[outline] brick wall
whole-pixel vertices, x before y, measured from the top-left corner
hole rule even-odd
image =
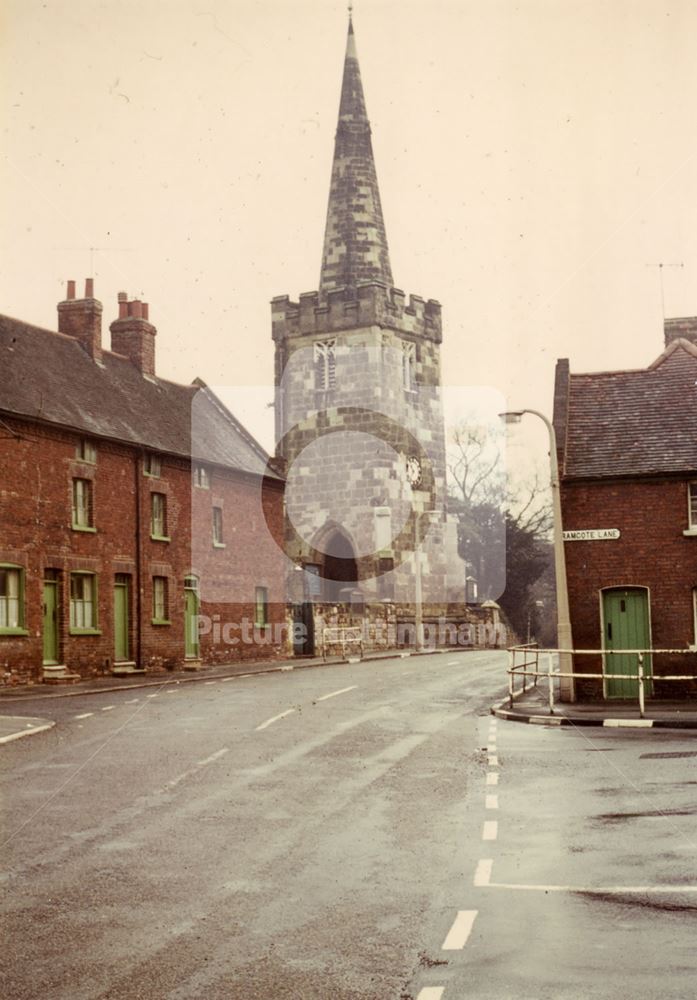
[[[682,534],[688,526],[687,479],[664,478],[655,480],[600,482],[566,482],[561,485],[564,530],[596,528],[618,528],[622,535],[616,540],[566,542],[565,547],[574,647],[596,649],[602,647],[601,620],[601,589],[613,587],[644,587],[649,588],[651,636],[652,647],[685,648],[695,642],[692,597],[692,589],[697,586],[697,537]],[[654,663],[654,674],[695,672],[693,657],[657,657]],[[600,669],[600,660],[593,657],[576,657],[575,670],[593,672]],[[599,684],[587,684],[589,693],[599,694]],[[665,686],[664,694],[678,696],[678,689]]]
[[[148,670],[172,669],[184,664],[184,577],[193,573],[200,575],[203,597],[208,578],[215,574],[219,588],[244,583],[248,597],[241,612],[253,617],[254,581],[268,585],[276,605],[270,604],[270,622],[282,621],[282,565],[279,548],[254,505],[259,493],[248,480],[230,473],[213,473],[213,490],[223,498],[234,543],[228,550],[212,550],[197,566],[192,561],[191,534],[193,525],[191,471],[189,460],[162,456],[160,477],[144,476],[141,450],[107,441],[96,441],[96,463],[81,461],[75,455],[80,436],[54,427],[3,418],[18,437],[5,432],[0,439],[0,562],[20,566],[24,572],[24,636],[0,634],[0,679],[12,683],[41,680],[43,657],[43,579],[52,570],[58,582],[58,614],[59,662],[85,677],[111,671],[114,664],[114,584],[117,573],[129,581],[129,659]],[[94,573],[97,583],[97,629],[89,634],[76,634],[69,621],[70,573]],[[204,635],[201,645],[203,662],[274,656],[284,649],[282,637],[272,636],[271,645],[258,643],[220,648]],[[72,483],[76,476],[91,483],[93,530],[77,531],[72,526]],[[160,492],[166,497],[168,542],[150,538],[151,493]],[[167,578],[168,624],[153,623],[153,575]],[[282,495],[271,489],[265,498],[272,530],[282,537]],[[201,613],[217,612],[212,603],[202,602]]]

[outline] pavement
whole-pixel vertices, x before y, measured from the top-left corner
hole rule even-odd
[[[515,698],[511,707],[508,697],[492,707],[492,713],[500,719],[545,726],[560,726],[647,729],[663,728],[672,729],[697,729],[697,701],[656,701],[647,699],[643,719],[639,716],[638,702],[612,700],[587,702],[561,703],[555,701],[553,714],[549,709],[548,692],[545,684],[530,688]]]

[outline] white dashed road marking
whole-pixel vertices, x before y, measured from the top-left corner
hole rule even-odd
[[[460,662],[457,660],[451,660],[453,661],[448,661],[447,665],[449,666],[456,665]]]
[[[108,711],[113,710],[115,706],[113,705],[109,705],[111,706],[105,706],[100,709],[104,712]]]
[[[444,992],[444,987],[426,987],[419,992],[417,1000],[441,1000]]]
[[[498,833],[498,825],[497,821],[485,821],[483,825],[482,839],[486,841],[492,841],[497,839]]]
[[[498,794],[487,794],[485,802],[485,809],[496,810],[499,808],[498,801]]]
[[[198,766],[204,766],[218,759],[224,755],[229,752],[229,748],[224,747],[214,753],[208,757],[198,762]]]
[[[474,887],[480,887],[489,885],[491,878],[493,863],[493,859],[483,859],[478,862],[475,872],[474,879]]]
[[[157,693],[152,693],[154,694],[149,694],[145,697],[149,698],[153,698],[157,697]]]
[[[490,786],[494,785],[498,785],[499,777],[498,772],[489,772],[486,776],[486,784]]]
[[[204,682],[204,685],[209,686],[209,685],[213,685],[217,683],[216,681],[208,681]]]
[[[316,699],[317,702],[323,701],[351,691],[356,689],[358,685],[353,685],[353,686],[338,690],[328,694],[321,696]]]
[[[267,720],[263,723],[256,727],[255,731],[260,731],[266,729],[267,727],[291,714],[296,710],[292,708],[288,710]]]
[[[495,755],[490,755],[488,759],[488,762],[489,766],[497,767],[499,766],[498,757]]]
[[[124,704],[134,704],[138,702],[139,700],[139,698],[133,698],[135,699],[131,699],[124,702]]]
[[[459,911],[455,920],[442,946],[442,950],[461,950],[465,945],[471,933],[478,911]]]
[[[74,719],[78,720],[80,719],[84,719],[90,717],[95,713],[92,712],[85,712],[87,713],[80,714],[75,716]]]

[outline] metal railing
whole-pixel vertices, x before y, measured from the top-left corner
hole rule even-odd
[[[637,695],[640,719],[645,717],[646,687],[656,682],[680,682],[697,681],[697,674],[653,674],[649,660],[649,670],[645,670],[646,658],[661,655],[676,655],[697,657],[697,650],[655,648],[651,649],[553,649],[538,648],[534,643],[509,647],[509,666],[507,671],[509,678],[509,704],[512,708],[515,698],[522,696],[530,686],[536,687],[540,678],[547,679],[549,715],[555,715],[555,683],[563,678],[571,678],[577,681],[595,679],[602,680],[604,693],[606,680],[623,681],[637,681]],[[590,655],[602,657],[602,669],[600,673],[572,672],[562,672],[555,664],[555,658],[566,653],[576,656]],[[612,655],[631,655],[637,657],[637,673],[613,673],[606,669],[606,657]],[[516,681],[519,677],[523,681],[516,691]]]
[[[358,654],[362,659],[363,653],[363,630],[361,626],[331,627],[328,626],[323,629],[322,636],[322,655],[325,660],[327,659],[327,646],[341,646],[342,656],[346,657],[346,652],[347,646],[353,645],[358,647]]]

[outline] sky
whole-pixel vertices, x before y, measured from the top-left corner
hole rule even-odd
[[[354,0],[354,23],[395,282],[402,289],[443,303],[443,382],[452,387],[488,386],[512,408],[535,408],[551,416],[555,360],[568,356],[572,372],[645,367],[663,350],[662,316],[697,315],[697,139],[688,107],[697,92],[697,7],[689,0],[456,0]],[[244,386],[259,401],[274,398],[269,299],[317,289],[347,25],[346,4],[325,0],[4,0],[0,17],[1,128],[0,187],[0,312],[52,329],[67,279],[95,278],[95,294],[104,304],[104,328],[116,317],[119,290],[148,301],[157,329],[158,375],[186,383],[199,376],[212,386]],[[529,419],[528,435],[517,443],[526,454],[546,447],[542,423]],[[269,444],[261,409],[249,428]]]

